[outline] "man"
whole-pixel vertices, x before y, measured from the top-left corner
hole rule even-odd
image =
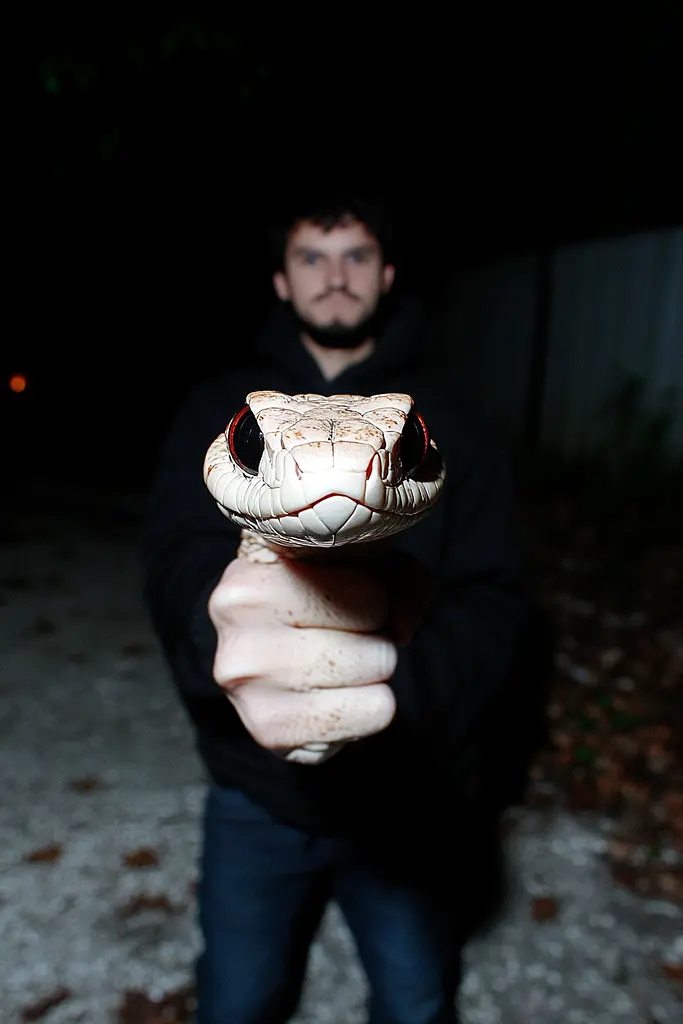
[[[293,203],[272,229],[277,261],[273,281],[279,303],[248,366],[196,388],[177,416],[166,444],[151,498],[144,545],[147,602],[179,690],[196,729],[198,747],[210,777],[198,908],[205,947],[198,966],[198,1024],[275,1024],[286,1021],[297,1006],[309,945],[327,901],[336,899],[354,936],[370,987],[370,1020],[375,1024],[433,1024],[454,1021],[460,953],[466,921],[462,880],[479,821],[476,766],[484,723],[509,680],[525,616],[506,462],[489,432],[458,406],[437,367],[424,366],[425,335],[422,311],[414,299],[391,303],[394,276],[390,223],[381,203],[343,196]],[[204,452],[252,390],[273,389],[289,393],[411,393],[449,467],[447,491],[426,520],[396,538],[389,554],[375,563],[328,567],[287,569],[235,561],[239,532],[222,516],[202,482]],[[372,734],[358,740],[350,726],[343,749],[317,766],[293,764],[277,753],[288,744],[268,699],[293,700],[297,678],[310,669],[300,627],[289,627],[281,611],[296,601],[307,628],[320,627],[305,611],[350,582],[359,595],[376,594],[392,621],[379,636],[368,612],[364,640],[373,686],[391,690],[391,712]],[[359,641],[355,632],[338,629],[340,690],[351,684]],[[225,694],[259,708],[271,724],[267,740],[256,741]]]

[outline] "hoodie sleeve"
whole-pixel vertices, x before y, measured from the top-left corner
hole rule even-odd
[[[239,531],[219,510],[204,483],[202,471],[205,454],[210,444],[225,427],[231,406],[199,388],[192,392],[176,416],[162,450],[158,468],[150,494],[142,538],[142,557],[145,597],[155,629],[182,693],[213,697],[216,692],[212,669],[216,638],[206,607],[208,598],[226,567],[235,557],[239,540]]]
[[[488,709],[511,684],[528,621],[528,602],[521,581],[521,558],[515,534],[515,508],[510,466],[495,439],[485,436],[474,445],[465,459],[449,459],[449,481],[445,497],[445,532],[436,580],[436,595],[421,626],[411,643],[401,650],[392,685],[397,699],[397,725],[399,732],[449,762],[469,744]]]

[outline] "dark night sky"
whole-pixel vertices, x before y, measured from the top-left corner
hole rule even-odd
[[[370,30],[342,9],[327,23],[272,21],[257,28],[236,27],[210,6],[182,4],[128,11],[118,6],[110,16],[48,6],[25,31],[33,89],[27,100],[19,189],[21,211],[11,289],[21,328],[3,347],[1,405],[4,452],[18,462],[37,428],[54,438],[53,457],[85,458],[87,429],[97,418],[115,462],[133,463],[142,436],[152,448],[187,384],[241,357],[271,298],[261,234],[265,205],[275,189],[292,184],[322,186],[338,181],[384,186],[394,200],[405,247],[404,284],[436,293],[458,269],[494,256],[606,233],[639,230],[680,220],[675,121],[680,114],[677,39],[681,4],[619,4],[619,17],[574,5],[524,17],[515,9],[503,16],[487,5],[448,11],[450,21],[415,16]],[[28,373],[31,386],[24,396],[11,395],[5,381],[16,371]],[[185,40],[172,58],[158,55],[174,33]],[[185,17],[195,28],[178,31]]]

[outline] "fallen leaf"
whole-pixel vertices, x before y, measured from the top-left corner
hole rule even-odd
[[[124,864],[128,867],[136,869],[158,866],[159,861],[158,855],[155,850],[151,848],[141,848],[124,856]]]
[[[660,893],[668,898],[679,902],[683,902],[683,870],[676,871],[670,870],[664,870],[658,873],[657,882],[657,887]]]
[[[63,850],[62,844],[57,843],[53,843],[25,855],[23,859],[28,863],[54,863],[61,857]]]
[[[533,900],[531,905],[532,909],[532,916],[535,921],[542,923],[556,918],[559,911],[559,906],[557,901],[550,897],[538,897]]]
[[[139,894],[133,898],[126,904],[119,909],[118,915],[122,918],[126,919],[134,916],[147,910],[162,910],[172,914],[174,909],[168,898],[164,895],[153,896],[145,894]]]
[[[68,784],[69,788],[75,792],[82,793],[87,793],[104,787],[104,783],[98,778],[94,776],[84,776],[84,777],[71,780]]]
[[[629,864],[613,864],[611,867],[612,875],[616,882],[648,898],[662,898],[675,902],[683,903],[683,869],[676,870],[656,865],[646,865],[639,867]]]
[[[38,1021],[50,1011],[71,997],[71,991],[64,987],[59,987],[50,995],[21,1011],[21,1019],[25,1022],[29,1022]]]
[[[125,994],[123,1003],[119,1009],[117,1024],[190,1024],[196,1003],[193,987],[185,987],[157,1001],[149,999],[144,993],[137,991],[130,991]]]
[[[641,876],[637,868],[626,864],[616,864],[612,866],[612,876],[617,883],[635,892],[639,887],[639,881]]]

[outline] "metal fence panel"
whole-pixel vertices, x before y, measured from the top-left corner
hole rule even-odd
[[[594,448],[607,424],[603,410],[628,377],[642,381],[644,408],[657,409],[667,388],[671,389],[679,412],[671,438],[678,449],[683,448],[683,231],[668,231],[621,239],[603,241],[557,250],[553,263],[553,293],[543,414],[543,444],[551,450],[572,456]]]
[[[595,241],[556,250],[552,258],[552,278],[540,444],[548,451],[572,457],[595,448],[608,424],[601,411],[628,377],[642,381],[644,408],[658,409],[666,389],[672,390],[678,415],[671,435],[674,450],[683,453],[683,230],[674,229],[624,238]],[[460,276],[449,293],[441,323],[447,347],[445,355],[455,391],[463,393],[516,441],[522,441],[528,404],[534,333],[539,295],[539,260],[532,256],[475,269]]]

